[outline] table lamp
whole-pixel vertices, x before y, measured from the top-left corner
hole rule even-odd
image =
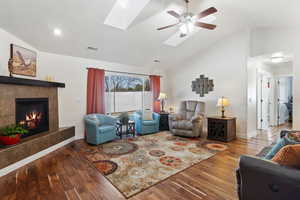
[[[222,118],[225,118],[225,114],[224,116],[225,111],[225,107],[227,107],[231,104],[229,104],[229,100],[227,98],[223,97],[222,97],[218,99],[217,107],[221,107],[222,109]]]
[[[162,106],[161,112],[165,113],[163,112],[166,112],[164,110],[165,100],[167,99],[167,95],[164,93],[160,93],[159,97],[158,98],[158,99],[161,103],[161,108]]]

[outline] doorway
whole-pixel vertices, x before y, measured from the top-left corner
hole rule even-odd
[[[278,129],[276,128],[282,129],[291,127],[293,120],[292,116],[293,112],[293,56],[289,53],[278,53],[270,54],[249,58],[247,70],[248,78],[247,101],[247,130],[249,137],[255,136],[259,133],[268,133]]]
[[[291,76],[288,76],[284,77],[278,77],[276,81],[277,87],[277,107],[276,105],[277,113],[276,111],[277,119],[277,126],[279,126],[288,123],[292,123],[293,121],[292,112],[293,114],[293,77]]]
[[[289,127],[293,121],[292,117],[293,109],[293,61],[275,63],[271,62],[266,62],[260,61],[261,62],[257,67],[257,130],[267,130],[271,128],[289,124]]]

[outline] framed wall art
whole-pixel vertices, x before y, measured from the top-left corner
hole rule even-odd
[[[9,68],[10,76],[13,74],[36,77],[36,69],[37,57],[37,53],[34,51],[18,46],[14,44],[10,44],[10,53]]]

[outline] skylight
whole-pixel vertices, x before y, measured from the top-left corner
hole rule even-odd
[[[107,25],[124,30],[126,30],[134,20],[141,12],[151,0],[117,0],[112,9],[105,20],[104,24]]]

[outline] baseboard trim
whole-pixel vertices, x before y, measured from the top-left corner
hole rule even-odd
[[[17,162],[4,168],[0,170],[0,177],[4,176],[12,172],[17,169],[26,165],[48,154],[70,143],[74,141],[76,137],[72,137],[62,142],[52,146],[35,154]]]

